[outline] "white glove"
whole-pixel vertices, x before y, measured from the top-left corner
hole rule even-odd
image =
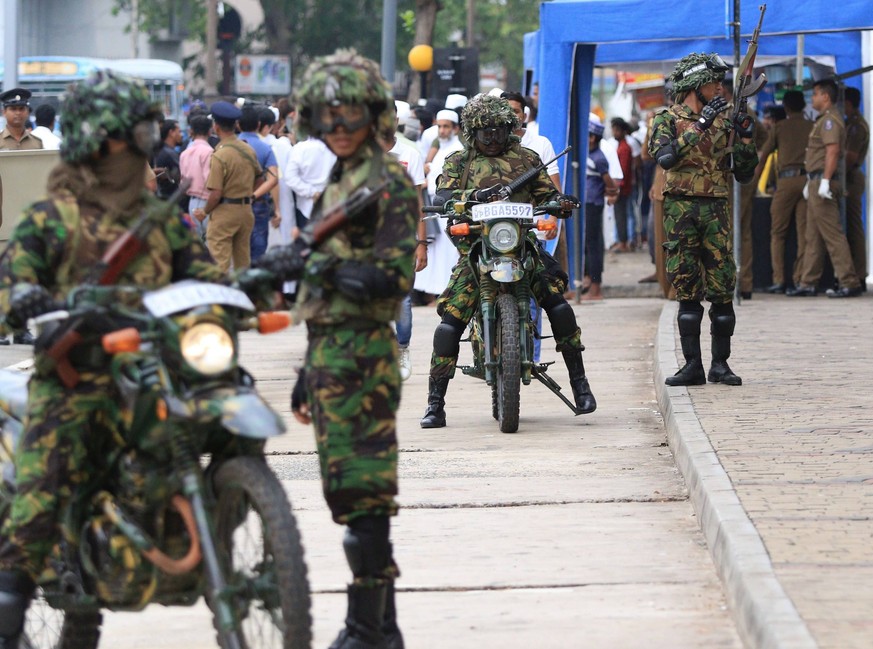
[[[807,181],[802,191],[802,195],[805,200],[808,200],[809,196],[809,181]]]
[[[818,194],[821,198],[826,199],[833,199],[833,195],[830,189],[830,180],[828,179],[822,178],[819,185],[818,190]]]

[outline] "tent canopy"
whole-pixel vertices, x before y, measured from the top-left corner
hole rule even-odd
[[[549,138],[558,151],[569,143],[574,145],[574,161],[584,161],[587,148],[587,126],[594,66],[601,65],[639,69],[648,64],[652,70],[664,71],[665,62],[674,61],[691,52],[717,52],[727,59],[733,59],[733,0],[699,0],[695,3],[657,2],[650,0],[555,0],[540,4],[540,31],[525,37],[525,65],[534,68],[534,80],[540,82],[539,106],[569,107],[569,110],[541,110],[538,119],[541,133]],[[837,72],[844,72],[861,67],[860,34],[838,34],[873,28],[873,13],[870,9],[870,0],[843,0],[835,12],[833,3],[822,0],[768,0],[758,49],[761,55],[790,56],[796,52],[796,34],[810,34],[805,38],[804,53],[810,56],[834,56]],[[759,2],[740,0],[740,16],[743,54],[759,17]],[[569,178],[562,172],[566,190],[584,194],[584,164],[580,164],[576,178]]]

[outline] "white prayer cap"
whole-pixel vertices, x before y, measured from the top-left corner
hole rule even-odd
[[[444,109],[438,112],[436,116],[436,121],[443,120],[449,120],[455,124],[459,124],[459,119],[456,110]]]
[[[463,107],[467,103],[468,99],[466,96],[458,94],[449,94],[446,99],[445,109],[454,109]]]
[[[395,100],[395,108],[397,117],[400,123],[404,123],[409,116],[411,112],[410,104],[404,101]]]
[[[495,87],[487,93],[490,96],[500,98],[504,91],[500,88]]]

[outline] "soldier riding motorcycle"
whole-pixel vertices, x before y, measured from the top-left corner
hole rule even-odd
[[[473,202],[492,205],[494,201],[510,199],[515,203],[541,205],[556,202],[565,217],[580,204],[577,198],[559,194],[536,153],[520,146],[520,140],[511,133],[517,128],[517,119],[507,100],[481,94],[466,104],[462,115],[465,149],[448,156],[438,185],[437,204]],[[463,237],[456,243],[462,256],[454,268],[447,288],[439,298],[437,307],[442,319],[435,332],[429,384],[428,407],[420,423],[423,428],[445,427],[445,394],[456,367],[461,337],[475,313],[482,313],[483,321],[493,318],[490,268],[485,267],[484,277],[478,267],[484,247],[473,249],[473,241]],[[556,342],[567,366],[577,414],[590,413],[596,409],[596,402],[589,386],[582,359],[581,331],[576,324],[574,311],[564,297],[567,278],[554,259],[544,250],[538,247],[531,236],[530,247],[523,248],[527,266],[524,280],[513,288],[518,304],[519,328],[526,321],[527,303],[522,307],[523,293],[534,297],[548,315]],[[511,404],[507,404],[505,430],[512,429]],[[514,183],[526,173],[530,174],[523,184]],[[503,313],[511,313],[508,297]],[[529,371],[538,378],[540,373],[531,366]],[[481,294],[483,285],[486,289],[484,302]]]

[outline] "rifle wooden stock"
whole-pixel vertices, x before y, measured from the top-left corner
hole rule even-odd
[[[67,388],[71,389],[76,386],[80,379],[80,375],[70,362],[68,354],[75,347],[81,343],[83,339],[80,333],[74,328],[70,328],[64,333],[65,334],[44,353],[55,362],[55,370],[62,382]]]
[[[383,197],[383,193],[387,186],[386,181],[375,189],[371,190],[365,187],[359,188],[345,201],[326,210],[318,220],[312,222],[308,228],[311,239],[310,245],[314,248],[319,245],[338,230],[351,218]]]

